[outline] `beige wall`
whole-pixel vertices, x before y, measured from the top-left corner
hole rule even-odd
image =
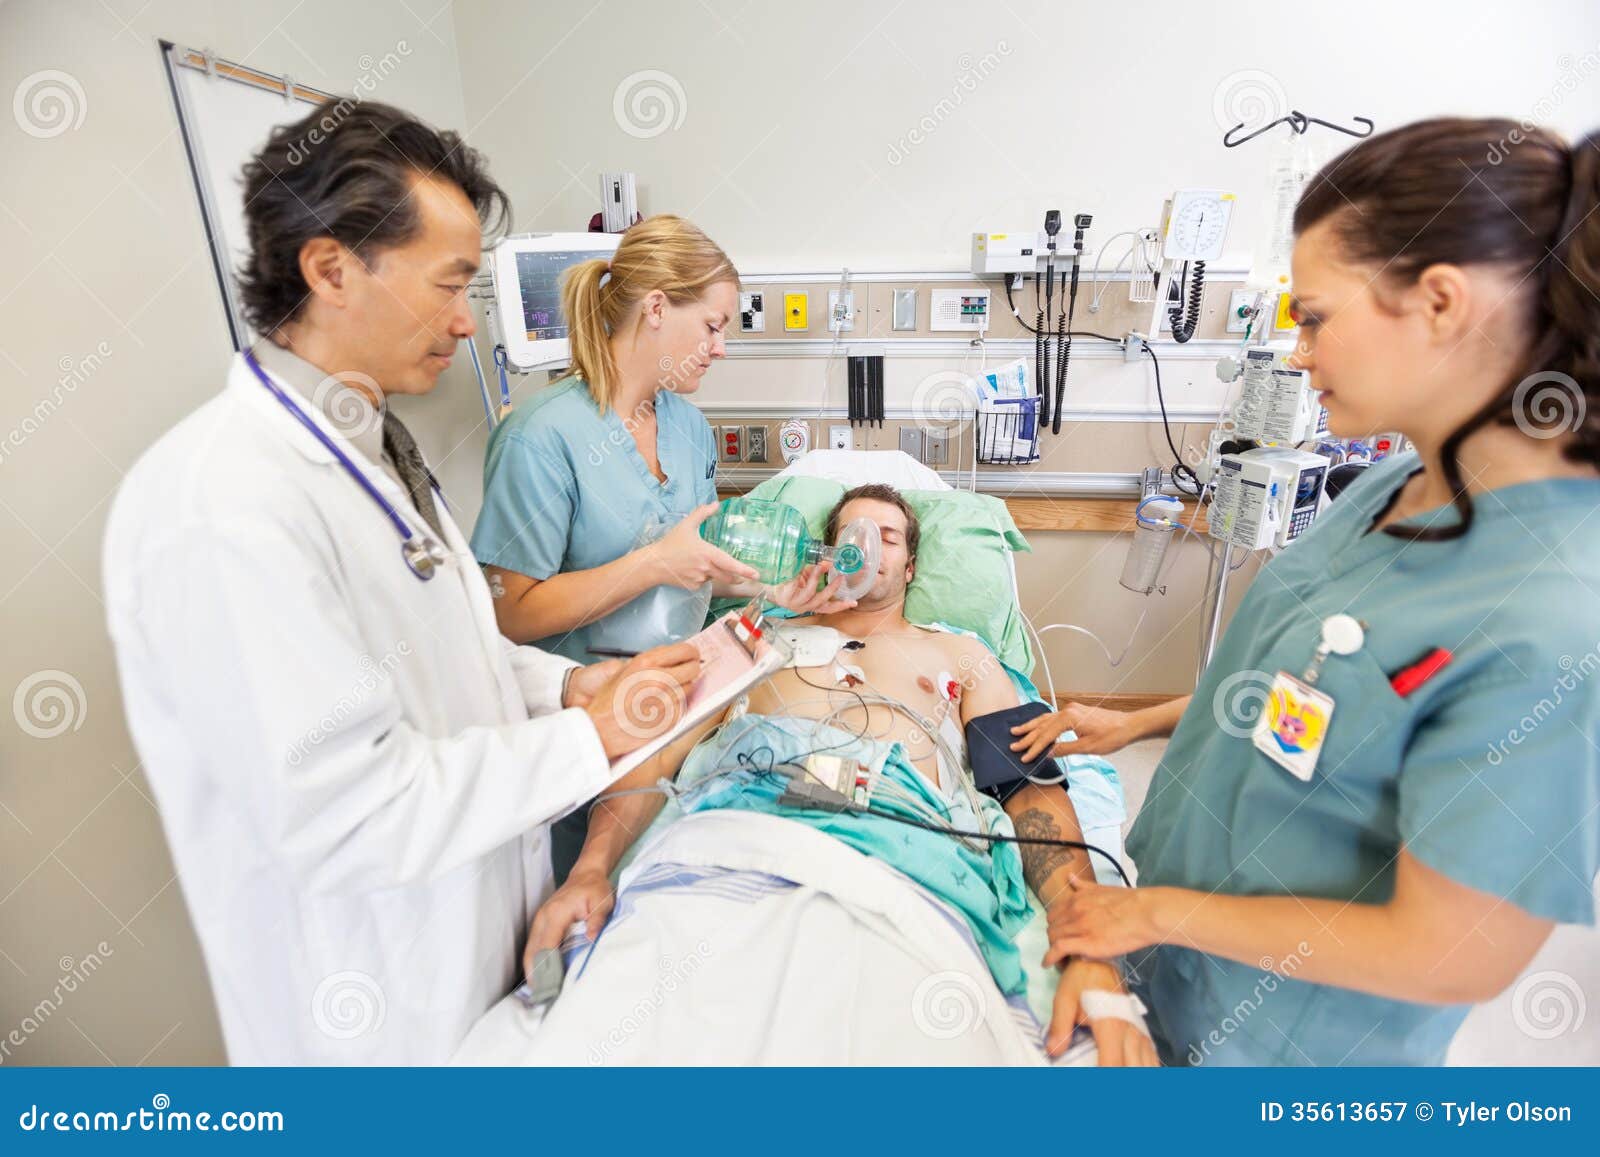
[[[109,498],[129,465],[162,431],[218,390],[231,350],[156,40],[164,36],[334,91],[349,91],[362,72],[361,56],[381,57],[403,38],[411,49],[377,94],[450,126],[463,120],[454,26],[447,10],[426,27],[402,6],[377,0],[304,5],[278,0],[235,5],[156,0],[148,6],[21,0],[0,7],[0,83],[9,113],[0,124],[0,315],[3,321],[0,530],[17,551],[3,581],[4,644],[0,683],[7,699],[35,672],[63,671],[82,688],[62,735],[38,739],[7,712],[0,746],[0,1062],[158,1064],[220,1061],[222,1055],[209,990],[145,781],[125,729],[101,602],[100,545]],[[48,68],[65,72],[81,87],[82,124],[48,138],[29,136],[9,114],[11,96],[24,79]],[[453,442],[453,399],[476,408],[475,388],[465,379],[445,382],[446,396],[426,401],[425,442],[434,454]],[[460,478],[475,490],[479,458],[474,449]],[[47,399],[55,404],[37,421],[34,407]],[[37,715],[34,729],[49,731],[50,717]]]

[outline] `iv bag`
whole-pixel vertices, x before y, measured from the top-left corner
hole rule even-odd
[[[1247,283],[1281,292],[1288,288],[1293,244],[1293,214],[1302,191],[1320,167],[1324,148],[1313,145],[1307,135],[1290,131],[1286,137],[1274,135],[1263,188],[1263,222],[1252,251],[1252,265]]]

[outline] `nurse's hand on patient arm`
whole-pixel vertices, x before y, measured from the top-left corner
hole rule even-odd
[[[1070,892],[1059,897],[1047,910],[1047,931],[1050,944],[1044,963],[1052,965],[1077,956],[1101,958],[1116,957],[1162,942],[1165,938],[1152,909],[1151,899],[1162,889],[1108,886],[1081,879],[1073,879]]]
[[[707,583],[730,584],[758,579],[758,572],[700,537],[699,528],[704,521],[717,511],[719,505],[714,503],[696,508],[662,537],[641,550],[653,564],[658,584],[695,589]]]
[[[1392,897],[1379,903],[1294,895],[1241,896],[1174,887],[1114,888],[1079,884],[1048,911],[1049,961],[1080,953],[1092,956],[1119,954],[1152,944],[1169,943],[1254,966],[1264,958],[1298,961],[1295,980],[1331,985],[1418,1003],[1454,1004],[1487,1001],[1502,991],[1527,967],[1554,927],[1554,922],[1534,915],[1499,896],[1467,886],[1427,865],[1403,847],[1396,860]]]
[[[1034,761],[1049,748],[1049,755],[1059,757],[1073,754],[1108,755],[1138,740],[1171,734],[1190,698],[1186,696],[1153,707],[1129,712],[1069,702],[1056,712],[1040,715],[1012,729],[1012,734],[1020,738],[1010,746],[1012,750],[1022,752],[1023,761]],[[1077,738],[1056,742],[1066,731],[1072,731]]]
[[[1126,992],[1119,969],[1107,961],[1075,958],[1063,969],[1053,1006],[1052,1019],[1046,1037],[1046,1050],[1051,1057],[1059,1056],[1069,1044],[1076,1025],[1087,1025],[1093,1034],[1100,1066],[1155,1067],[1159,1062],[1153,1043],[1148,1035],[1131,1022],[1113,1017],[1090,1020],[1081,1007],[1081,996],[1085,991],[1099,990],[1121,994]]]
[[[683,642],[651,649],[627,661],[614,676],[595,691],[591,700],[584,707],[594,724],[607,757],[614,760],[673,728],[681,718],[687,699],[685,688],[699,676],[701,663],[698,650],[692,643]]]

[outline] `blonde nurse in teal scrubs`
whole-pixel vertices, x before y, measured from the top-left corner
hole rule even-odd
[[[1192,698],[1133,715],[1072,707],[1020,733],[1019,749],[1044,750],[1068,727],[1078,735],[1056,751],[1104,751],[1153,733],[1172,737],[1126,845],[1138,868],[1138,889],[1087,886],[1051,914],[1051,955],[1126,956],[1167,1064],[1439,1064],[1470,1006],[1501,993],[1530,962],[1557,923],[1593,924],[1600,849],[1600,614],[1600,133],[1572,145],[1509,120],[1432,120],[1368,138],[1323,168],[1296,207],[1293,283],[1303,365],[1341,437],[1400,430],[1417,449],[1371,468],[1253,581]],[[1241,694],[1263,718],[1240,717]]]
[[[599,258],[571,268],[562,285],[562,307],[572,348],[572,374],[537,392],[494,430],[487,453],[484,503],[471,540],[474,553],[489,575],[500,631],[507,637],[590,665],[607,652],[641,651],[699,630],[710,593],[755,593],[755,571],[699,537],[698,525],[715,510],[717,450],[710,425],[686,396],[694,392],[712,362],[725,356],[725,332],[738,310],[738,273],[724,251],[692,223],[659,214],[629,228],[609,262]],[[834,597],[812,570],[766,596],[792,610],[825,613],[854,604]],[[556,825],[554,855],[559,876],[582,846],[583,811]]]

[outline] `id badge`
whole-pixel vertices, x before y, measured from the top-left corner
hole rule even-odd
[[[1324,744],[1335,703],[1332,698],[1281,669],[1275,677],[1253,732],[1252,739],[1255,747],[1303,782],[1311,780]]]

